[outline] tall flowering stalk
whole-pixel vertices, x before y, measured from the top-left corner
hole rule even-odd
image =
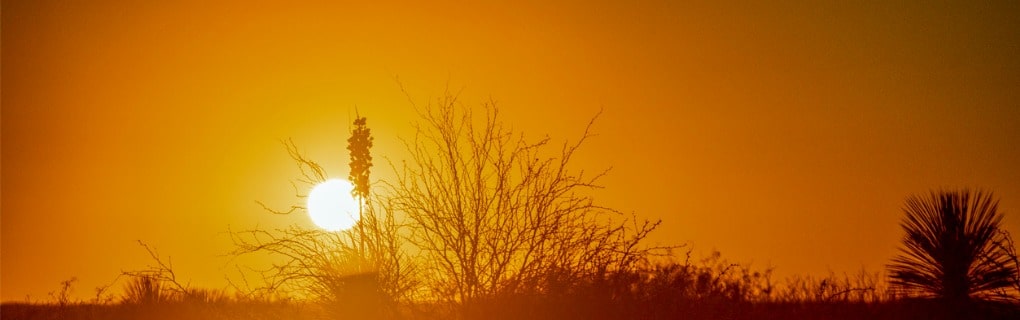
[[[352,196],[358,201],[359,209],[359,236],[361,244],[360,249],[364,255],[364,235],[363,217],[364,205],[368,199],[370,186],[369,181],[370,169],[372,165],[372,157],[370,153],[370,149],[373,145],[373,137],[371,137],[370,129],[366,125],[366,117],[356,116],[351,136],[348,140],[348,148],[350,156],[350,173],[348,178],[354,186],[352,192]]]

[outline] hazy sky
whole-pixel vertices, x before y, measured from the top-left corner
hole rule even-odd
[[[499,102],[507,123],[531,136],[576,140],[590,116],[605,110],[575,168],[591,170],[613,167],[597,198],[615,208],[664,222],[652,243],[689,244],[703,254],[715,249],[733,261],[774,266],[779,275],[880,271],[898,247],[903,198],[939,187],[982,187],[999,195],[1009,231],[1020,231],[1020,1],[940,3],[860,3],[758,4],[678,1],[558,4],[510,2],[486,4],[369,2],[284,4],[130,1],[3,1],[2,12],[2,300],[45,299],[65,278],[78,277],[76,295],[87,297],[123,270],[144,268],[150,261],[134,240],[143,240],[171,257],[178,275],[197,286],[222,287],[234,267],[223,255],[231,248],[227,228],[312,226],[304,215],[278,216],[262,211],[256,199],[281,208],[297,202],[288,180],[299,175],[279,141],[288,137],[336,177],[347,177],[346,135],[356,106],[376,136],[376,159],[402,157],[398,137],[407,135],[415,115],[399,84],[419,103],[454,90],[470,106],[491,98]],[[391,171],[379,161],[373,179],[388,178]]]

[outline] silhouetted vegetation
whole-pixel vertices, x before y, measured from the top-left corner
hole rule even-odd
[[[138,277],[132,278],[124,288],[124,303],[129,304],[134,304],[145,305],[166,303],[174,299],[174,295],[172,291],[168,290],[163,286],[163,282],[151,275],[143,275]]]
[[[348,178],[354,187],[350,194],[358,201],[358,214],[359,220],[364,220],[364,205],[369,198],[370,194],[370,175],[372,163],[372,157],[370,151],[374,139],[371,135],[371,131],[367,126],[367,119],[358,115],[354,122],[354,128],[348,141],[347,149],[350,156],[350,173]],[[363,223],[358,224],[360,239],[359,254],[363,256],[365,248],[364,239],[365,232]]]
[[[143,243],[153,262],[147,269],[123,272],[124,290],[119,299],[104,297],[105,287],[98,289],[95,301],[70,301],[73,279],[63,282],[52,304],[3,304],[0,314],[6,319],[578,319],[1020,319],[1018,260],[1012,238],[998,226],[1002,218],[990,193],[937,192],[928,197],[909,197],[906,204],[904,248],[888,268],[888,275],[863,271],[857,274],[774,279],[772,269],[729,262],[717,252],[699,259],[672,253],[682,246],[648,246],[643,241],[660,224],[599,205],[592,192],[606,172],[589,173],[571,167],[571,158],[590,135],[593,119],[576,142],[554,146],[549,137],[531,140],[500,122],[498,109],[492,102],[478,109],[467,108],[448,95],[417,109],[421,117],[414,138],[405,140],[408,160],[392,165],[397,177],[374,191],[369,182],[372,141],[365,118],[357,117],[348,148],[352,152],[351,177],[361,204],[361,220],[350,230],[332,232],[294,227],[275,230],[256,229],[233,232],[234,256],[267,254],[276,262],[262,269],[255,268],[232,279],[229,290],[196,289],[180,283],[171,262]],[[284,144],[302,174],[294,183],[301,200],[299,183],[310,187],[328,178],[322,166],[302,155],[293,141]],[[300,203],[285,211],[269,211],[284,215],[305,209]]]
[[[267,254],[283,260],[264,270],[256,270],[261,277],[259,286],[235,285],[238,290],[254,296],[269,295],[293,296],[317,302],[324,312],[335,317],[384,318],[395,317],[397,304],[407,304],[415,301],[418,290],[417,262],[405,252],[404,224],[397,220],[393,207],[384,201],[371,196],[368,178],[372,163],[369,151],[373,141],[364,117],[358,117],[355,121],[348,147],[352,154],[350,176],[355,186],[352,195],[358,198],[360,219],[352,230],[332,232],[294,227],[280,230],[250,230],[233,233],[236,249],[232,255]],[[326,180],[327,175],[319,164],[304,157],[289,140],[285,145],[300,169],[301,177],[296,181],[310,187]],[[268,210],[285,215],[305,207],[295,204],[287,212]]]
[[[588,137],[594,118],[576,142],[549,151],[551,139],[530,140],[500,122],[498,108],[491,102],[477,109],[485,114],[477,117],[473,109],[463,106],[451,95],[418,108],[421,120],[416,126],[415,138],[404,141],[410,158],[397,168],[398,177],[387,185],[387,195],[394,210],[406,215],[409,228],[408,241],[419,254],[424,298],[454,305],[463,312],[470,312],[474,303],[505,295],[548,292],[550,284],[612,277],[614,273],[627,272],[661,248],[648,248],[641,241],[659,225],[657,221],[636,221],[616,210],[599,205],[590,194],[606,171],[591,174],[571,168],[571,158]]]
[[[967,190],[933,192],[927,197],[913,196],[907,199],[905,210],[906,216],[902,224],[906,234],[902,254],[894,259],[889,267],[892,285],[906,294],[925,297],[935,297],[954,304],[966,303],[972,299],[997,300],[1016,300],[1016,292],[1008,292],[1014,288],[1017,275],[1016,255],[1004,243],[1012,241],[1000,228],[1002,216],[998,211],[998,201],[993,199],[992,193],[973,193]]]
[[[232,294],[214,290],[192,290],[189,295],[165,294],[154,303],[138,304],[138,294],[127,290],[119,303],[96,303],[70,302],[65,305],[4,304],[1,311],[4,319],[342,319],[529,319],[857,319],[1016,319],[1020,314],[1016,304],[975,301],[963,314],[959,308],[937,300],[902,297],[886,287],[881,274],[863,272],[851,275],[831,275],[821,278],[796,277],[779,281],[774,280],[770,269],[757,269],[748,265],[731,263],[714,253],[702,259],[678,261],[672,259],[643,263],[627,271],[614,272],[607,275],[578,278],[547,276],[540,291],[502,293],[477,299],[463,312],[443,301],[418,301],[379,305],[371,301],[379,296],[352,295],[345,292],[365,293],[373,290],[358,286],[375,287],[374,280],[363,282],[355,278],[333,279],[341,286],[332,304],[307,299],[255,297],[239,292]],[[143,286],[166,290],[170,285],[163,283]],[[139,282],[129,281],[129,287]]]

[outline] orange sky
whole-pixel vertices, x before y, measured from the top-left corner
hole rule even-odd
[[[397,136],[407,134],[414,115],[395,78],[419,101],[463,88],[462,99],[473,104],[491,97],[501,103],[506,121],[534,137],[577,138],[588,118],[604,108],[595,136],[575,164],[590,170],[614,167],[598,197],[612,207],[665,221],[652,242],[692,244],[700,252],[717,249],[734,261],[775,266],[780,275],[877,270],[894,254],[900,238],[901,203],[907,195],[941,187],[982,187],[998,193],[1009,231],[1020,234],[1020,76],[1020,2],[994,4],[837,4],[774,5],[655,2],[636,4],[449,3],[423,5],[382,1],[304,4],[194,3],[3,1],[2,22],[2,301],[46,298],[65,278],[78,277],[76,296],[87,297],[122,270],[143,268],[149,261],[135,240],[143,240],[171,257],[179,275],[198,286],[221,287],[233,267],[222,255],[231,249],[227,229],[311,224],[304,215],[274,216],[260,209],[254,200],[285,208],[296,201],[288,181],[299,174],[278,140],[290,137],[335,177],[347,176],[346,136],[355,105],[366,117],[376,139],[375,157],[401,157]],[[377,165],[375,179],[387,178],[388,169]]]

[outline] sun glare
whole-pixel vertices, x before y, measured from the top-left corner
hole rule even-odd
[[[314,224],[323,229],[331,231],[337,231],[349,229],[358,221],[358,204],[351,194],[354,186],[348,181],[340,179],[330,179],[315,186],[308,195],[307,202],[307,210],[310,217]]]

